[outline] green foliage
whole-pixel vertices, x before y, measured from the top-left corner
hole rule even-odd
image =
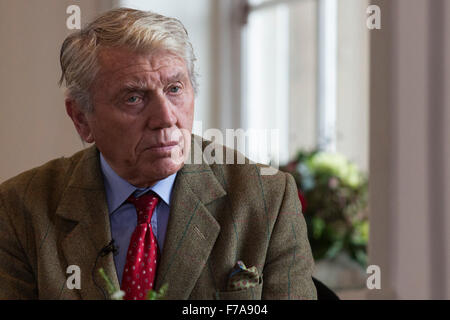
[[[147,295],[147,300],[163,300],[166,294],[168,288],[168,284],[167,283],[163,285],[158,292],[151,290],[150,289]]]
[[[304,216],[308,227],[308,235],[315,260],[334,257],[341,252],[346,252],[363,267],[367,265],[367,246],[369,234],[369,227],[367,213],[367,191],[368,181],[366,176],[352,163],[343,156],[336,153],[328,153],[315,150],[311,152],[300,151],[296,159],[280,169],[293,175],[299,189],[303,194],[302,204]]]
[[[105,282],[107,287],[108,293],[110,296],[112,300],[123,300],[124,292],[118,289],[116,289],[114,285],[108,276],[105,272],[103,268],[100,268],[98,271],[101,276]]]

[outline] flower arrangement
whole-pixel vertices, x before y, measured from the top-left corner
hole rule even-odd
[[[303,212],[308,228],[308,236],[315,261],[318,260],[336,257],[339,253],[344,252],[363,267],[367,265],[367,248],[369,228],[367,210],[367,189],[368,181],[365,175],[352,163],[347,160],[343,155],[336,153],[331,153],[315,150],[310,152],[300,151],[295,159],[279,170],[291,173],[296,181]]]

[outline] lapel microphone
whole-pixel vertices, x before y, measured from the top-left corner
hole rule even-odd
[[[103,247],[99,253],[100,256],[103,257],[112,252],[115,257],[118,253],[118,249],[119,249],[114,243],[114,239],[113,239],[104,247]]]
[[[94,284],[102,293],[105,299],[108,299],[106,292],[103,289],[96,281],[95,276],[96,267],[98,262],[99,257],[104,257],[110,253],[113,253],[114,256],[118,254],[118,251],[119,247],[114,246],[114,239],[112,239],[108,244],[101,249],[97,255],[93,268],[91,272],[91,276]]]

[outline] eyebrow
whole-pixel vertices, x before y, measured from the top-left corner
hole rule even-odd
[[[125,92],[140,91],[144,91],[148,90],[148,82],[142,79],[132,79],[123,83],[118,91],[119,95]],[[186,74],[185,76],[184,72],[179,72],[174,75],[168,77],[162,80],[167,83],[183,80],[186,79]]]
[[[142,91],[147,89],[148,85],[146,81],[144,80],[139,79],[135,80],[130,80],[125,82],[121,87],[119,91],[119,92],[130,91]]]
[[[169,80],[166,82],[171,82],[179,80],[184,79],[186,78],[185,73],[180,71],[181,72],[179,72],[172,76],[170,76],[166,79]]]

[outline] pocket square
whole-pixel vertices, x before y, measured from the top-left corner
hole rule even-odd
[[[234,291],[248,289],[257,286],[260,282],[260,277],[257,269],[255,266],[248,268],[245,265],[242,261],[238,261],[230,274],[228,279],[227,290],[230,291]]]

